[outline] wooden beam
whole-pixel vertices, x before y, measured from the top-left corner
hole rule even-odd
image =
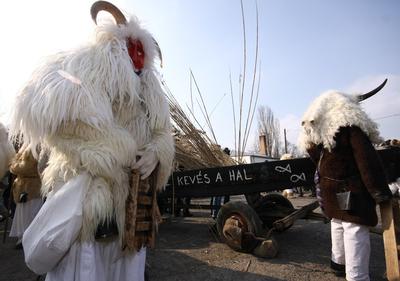
[[[400,281],[400,276],[398,255],[396,237],[395,225],[394,221],[393,206],[391,201],[387,201],[389,202],[384,202],[380,204],[381,217],[382,223],[383,235],[385,255],[386,263],[387,279],[390,281]]]
[[[282,219],[278,220],[273,223],[273,227],[278,231],[282,231],[293,224],[297,219],[300,219],[305,217],[311,212],[318,207],[319,207],[319,202],[315,201],[293,212],[289,215],[285,217]]]

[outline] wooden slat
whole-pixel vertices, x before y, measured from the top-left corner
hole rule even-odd
[[[393,216],[395,229],[396,234],[397,242],[400,242],[399,240],[399,236],[398,236],[400,232],[400,211],[399,204],[397,199],[393,200],[392,201]]]
[[[127,249],[131,251],[135,250],[135,231],[136,225],[135,227],[137,212],[137,203],[136,205],[138,195],[138,191],[140,183],[140,174],[138,170],[132,170],[131,179],[131,184],[126,202],[125,209],[125,216],[126,218],[124,232],[124,239],[122,248]]]
[[[143,192],[145,193],[149,192],[150,188],[150,185],[148,181],[142,181],[142,182],[139,186],[139,192]]]
[[[139,208],[137,211],[137,218],[140,218],[151,217],[151,211],[146,209]]]
[[[142,232],[140,231],[148,231],[152,229],[152,225],[151,222],[147,222],[147,221],[145,222],[136,222],[136,231]]]
[[[152,197],[148,196],[142,196],[142,195],[138,197],[138,204],[145,205],[151,205],[152,203]]]
[[[385,255],[386,263],[387,279],[390,281],[400,281],[399,261],[398,258],[396,236],[393,210],[393,206],[391,201],[388,202],[385,202],[380,205],[382,224],[384,244]]]
[[[400,254],[400,244],[399,246],[400,238],[400,209],[398,200],[397,198],[393,200],[392,199],[392,204],[393,216],[395,231],[396,238],[397,248],[398,257],[400,257],[399,252]],[[400,266],[400,260],[399,262],[399,268]]]

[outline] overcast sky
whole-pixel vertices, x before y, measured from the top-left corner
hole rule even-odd
[[[310,102],[322,92],[329,89],[336,89],[351,93],[360,93],[372,89],[388,78],[388,84],[379,95],[368,100],[362,106],[379,125],[383,138],[400,138],[400,42],[400,0],[341,0],[329,1],[307,0],[258,1],[259,17],[259,59],[261,63],[260,95],[258,104],[269,106],[280,121],[282,130],[287,129],[289,142],[296,143],[300,127],[300,119]],[[135,0],[125,1],[112,1],[127,14],[135,14],[153,34],[161,46],[164,59],[163,77],[183,107],[190,104],[190,69],[192,70],[203,95],[209,111],[213,111],[211,119],[219,144],[233,148],[233,123],[229,77],[231,73],[235,98],[237,102],[239,76],[243,69],[243,36],[240,1],[236,0]],[[2,40],[0,56],[0,120],[6,124],[13,98],[42,58],[55,52],[76,47],[86,42],[95,27],[88,12],[93,1],[71,0],[48,1],[44,0],[26,1],[13,0],[3,3],[3,12],[0,21]],[[247,74],[252,73],[254,58],[256,23],[255,11],[256,1],[244,0],[247,42]],[[245,93],[249,93],[251,76],[246,76],[247,85]],[[252,133],[249,148],[256,136]],[[201,110],[195,109],[197,115]]]

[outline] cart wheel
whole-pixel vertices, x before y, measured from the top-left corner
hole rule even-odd
[[[292,213],[295,209],[290,201],[279,193],[269,193],[264,196],[260,197],[259,201],[257,205],[254,210],[259,216],[262,221],[268,228],[272,228],[275,221],[283,218]],[[292,224],[287,227],[281,231],[289,229],[292,225]]]
[[[221,240],[234,250],[240,251],[244,251],[246,249],[242,249],[241,240],[241,234],[245,232],[249,232],[253,233],[256,237],[263,237],[267,231],[263,227],[262,222],[255,211],[251,207],[245,203],[241,202],[233,202],[231,201],[221,206],[216,219],[218,233]],[[233,223],[232,222],[236,224],[236,228],[237,230],[241,229],[240,233],[228,232],[226,230],[225,224]]]

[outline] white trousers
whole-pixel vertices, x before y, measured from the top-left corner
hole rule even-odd
[[[332,250],[332,261],[338,264],[345,265],[346,271],[346,281],[369,281],[369,269],[370,247],[369,227],[365,226],[343,221],[336,219],[331,219],[331,226]]]
[[[22,238],[24,232],[29,226],[42,206],[43,202],[41,198],[37,198],[30,200],[25,203],[17,203],[15,212],[10,233],[10,237],[15,237]]]

